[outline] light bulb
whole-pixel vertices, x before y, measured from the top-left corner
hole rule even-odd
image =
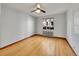
[[[34,12],[39,13],[41,12],[41,11],[39,9]]]

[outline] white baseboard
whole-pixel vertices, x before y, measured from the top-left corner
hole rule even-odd
[[[78,54],[76,49],[74,45],[71,40],[71,38],[67,37],[66,38],[67,40],[73,50],[76,54],[77,55],[79,56],[79,54]]]
[[[16,39],[16,41],[12,41],[8,43],[4,44],[1,44],[0,48],[3,48],[7,46],[17,42],[29,37],[33,36],[35,34],[31,34],[33,35],[26,36],[19,39]]]

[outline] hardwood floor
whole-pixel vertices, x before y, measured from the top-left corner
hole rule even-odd
[[[0,49],[0,56],[75,56],[75,54],[68,44],[66,40],[65,39],[55,38],[50,38],[38,35],[36,36],[34,36],[27,39],[25,39],[15,44],[14,44],[2,49]]]

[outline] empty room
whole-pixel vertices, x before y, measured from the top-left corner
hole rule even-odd
[[[0,56],[78,56],[79,54],[79,4],[77,3],[0,3]]]

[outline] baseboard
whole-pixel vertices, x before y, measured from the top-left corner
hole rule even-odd
[[[72,43],[69,42],[72,42],[67,39],[71,39],[67,37],[66,36],[66,40],[69,45],[77,57],[78,55],[78,54]]]
[[[27,37],[27,36],[24,38],[19,40],[12,43],[10,43],[4,46],[0,47],[0,49],[2,49],[14,44],[15,44],[23,40],[34,36],[37,35],[48,37],[50,36],[46,36],[41,34],[34,34],[32,35],[31,35]],[[49,37],[52,38],[59,38],[62,39],[60,38],[64,39],[66,38],[62,37],[52,36],[54,37]]]
[[[61,36],[54,36],[50,38],[56,38],[65,39],[72,50],[75,54],[77,57],[78,53],[76,52],[76,48],[75,50],[72,45],[68,40],[69,38]],[[41,34],[35,34],[38,35],[47,37],[49,37]]]
[[[61,36],[53,36],[51,37],[40,34],[34,34],[37,35],[47,37],[51,38],[55,38],[66,39],[65,37]]]
[[[7,45],[3,47],[0,47],[0,49],[2,49],[12,45],[24,40],[25,39],[27,39],[34,36],[38,35],[48,37],[50,36],[47,36],[39,34],[34,34],[30,36],[22,39],[13,43]],[[71,48],[74,52],[77,56],[77,54],[74,50],[74,49],[70,43],[67,39],[69,38],[65,37],[62,37],[54,36],[49,38],[55,38],[66,39],[66,40]]]
[[[12,43],[8,44],[5,46],[0,47],[0,49],[2,49],[12,45],[24,40],[25,39],[27,39],[36,35],[34,34],[32,35],[31,35],[28,37],[26,37],[22,39]]]

